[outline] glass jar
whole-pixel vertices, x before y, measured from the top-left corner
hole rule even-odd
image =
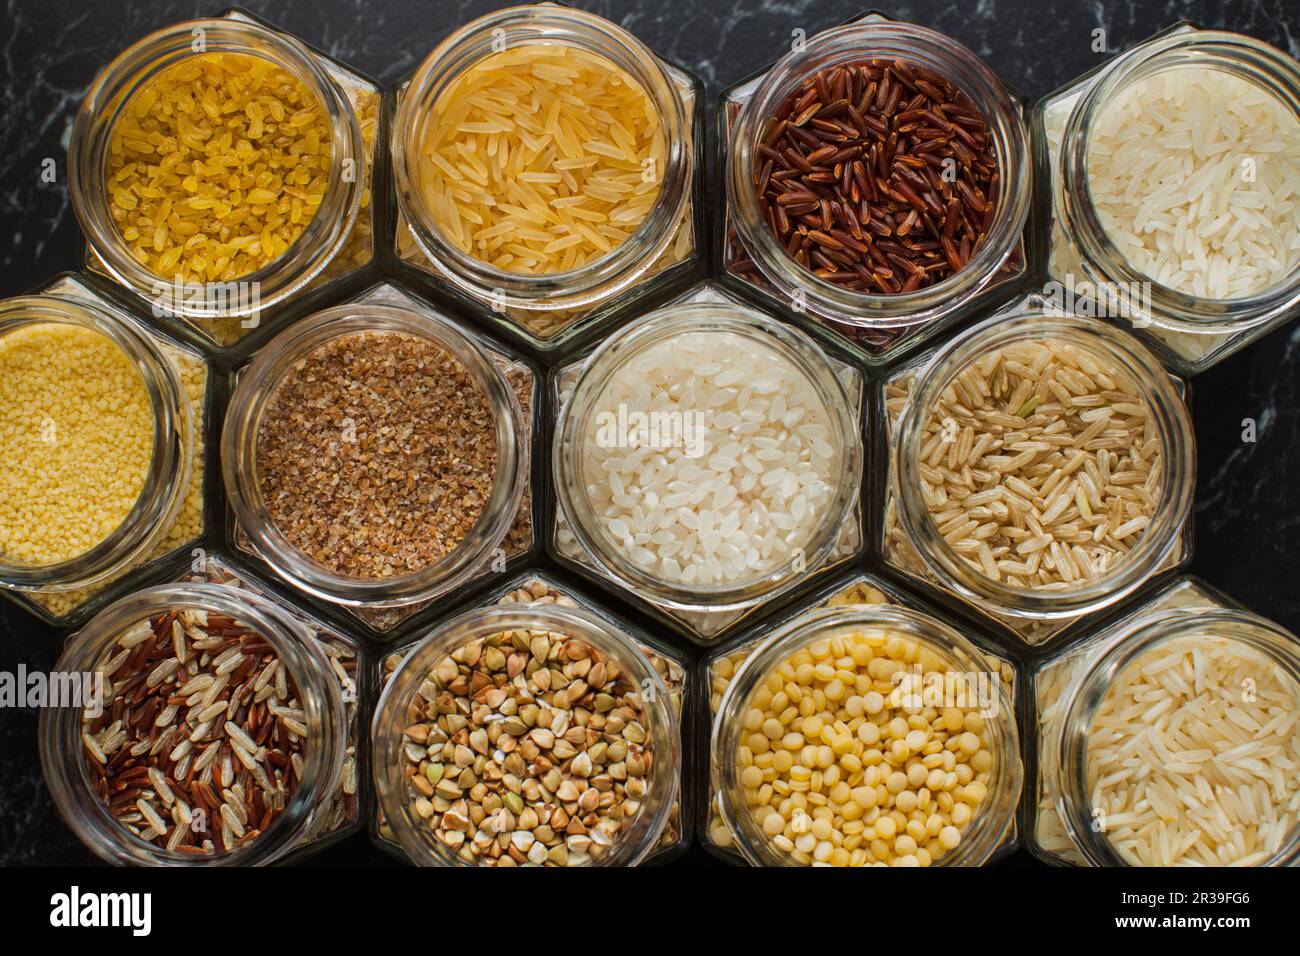
[[[210,403],[208,364],[197,354],[156,331],[113,304],[80,279],[69,275],[56,279],[37,294],[0,301],[0,337],[37,324],[49,323],[94,330],[119,347],[140,375],[152,416],[152,455],[136,502],[119,526],[86,553],[56,563],[40,565],[0,562],[0,591],[49,622],[64,625],[85,619],[93,610],[129,584],[121,579],[201,537],[206,525],[204,474],[206,425]],[[49,419],[49,441],[59,441],[57,422]]]
[[[104,696],[100,716],[91,720],[89,732],[82,705],[45,709],[40,716],[38,741],[43,771],[56,807],[74,833],[100,858],[117,865],[204,866],[270,864],[314,844],[332,819],[332,799],[340,787],[345,747],[345,713],[338,680],[328,659],[307,627],[285,613],[283,608],[250,592],[212,584],[170,584],[143,589],[110,605],[70,638],[55,669],[61,673],[92,675],[111,665],[123,666],[115,647],[128,631],[170,614],[192,612],[200,616],[182,627],[185,639],[192,640],[211,614],[230,618],[257,635],[277,656],[296,686],[306,729],[300,777],[282,809],[259,835],[225,851],[207,855],[159,846],[128,830],[98,795],[85,739],[90,732],[101,733],[110,716],[123,713]],[[211,819],[195,789],[205,782],[202,773],[183,790],[181,782],[164,778],[165,791],[148,777],[132,782],[117,780],[129,787],[140,784],[141,800],[175,807],[182,801],[190,812],[173,818],[170,827],[194,831],[196,841],[225,818],[213,806]],[[124,763],[119,765],[120,777],[132,772]],[[112,689],[111,672],[104,685]]]
[[[1294,265],[1284,279],[1268,288],[1241,298],[1217,299],[1197,296],[1162,285],[1137,270],[1110,240],[1090,196],[1087,164],[1096,122],[1119,96],[1139,83],[1168,70],[1188,68],[1229,73],[1270,93],[1291,113],[1300,115],[1300,62],[1273,47],[1247,36],[1181,24],[1136,46],[1043,99],[1033,110],[1035,133],[1042,143],[1040,162],[1042,180],[1049,186],[1040,200],[1052,212],[1048,271],[1056,294],[1086,314],[1109,315],[1131,325],[1169,365],[1186,375],[1204,371],[1295,315],[1300,299],[1300,264]]]
[[[926,700],[928,679],[918,659],[913,670],[921,680],[904,689],[897,674],[891,675],[888,702],[896,698],[907,713],[920,714],[934,708],[965,707],[959,688],[978,686],[985,739],[980,742],[992,759],[982,799],[963,827],[960,845],[935,859],[936,866],[980,865],[1014,847],[1016,831],[1015,815],[1021,791],[1022,769],[1015,700],[1015,665],[984,650],[946,621],[906,605],[916,602],[891,587],[887,594],[874,579],[860,578],[843,584],[828,597],[727,650],[710,655],[708,667],[720,678],[730,669],[713,721],[710,743],[711,782],[721,820],[710,828],[712,845],[757,867],[798,865],[789,853],[777,847],[752,813],[742,782],[741,751],[746,750],[747,718],[755,695],[778,668],[799,652],[845,635],[876,630],[903,637],[936,656],[948,672],[960,675],[940,702]],[[874,828],[879,809],[874,806],[860,817],[859,846]],[[856,788],[864,783],[851,777],[842,781]],[[924,813],[925,803],[909,814]],[[924,786],[917,795],[933,793]],[[732,666],[717,667],[726,658]]]
[[[701,163],[696,154],[702,141],[700,101],[704,92],[697,79],[662,60],[624,29],[594,14],[558,4],[545,3],[513,7],[483,16],[456,30],[430,53],[412,77],[399,90],[391,146],[397,202],[396,248],[399,258],[489,321],[501,332],[548,353],[580,333],[589,335],[633,302],[667,285],[678,284],[699,272],[698,230]],[[651,172],[661,178],[660,192],[651,210],[630,237],[599,258],[571,270],[542,275],[523,275],[500,269],[461,250],[438,229],[422,188],[421,145],[441,94],[487,57],[513,47],[534,44],[562,47],[594,54],[621,68],[646,91],[658,114],[666,140],[665,168]]]
[[[695,693],[691,662],[681,648],[669,644],[656,635],[631,626],[570,584],[560,582],[544,572],[526,570],[475,603],[474,607],[548,605],[582,608],[626,633],[662,679],[668,691],[668,700],[677,717],[684,742],[693,739]],[[694,829],[696,768],[688,745],[684,744],[678,795],[656,846],[646,857],[646,862],[660,864],[678,856],[689,847]],[[380,805],[375,805],[372,815],[371,837],[380,848],[404,860],[408,857]],[[398,667],[419,643],[418,638],[387,654],[377,662],[374,685],[380,693],[392,678]]]
[[[861,358],[874,365],[993,301],[995,288],[1002,298],[1019,288],[1027,271],[1023,239],[1031,200],[1032,164],[1024,105],[975,54],[951,38],[927,28],[871,14],[803,40],[765,72],[725,92],[719,117],[720,168],[726,172],[725,221],[718,239],[728,280],[757,290],[784,309],[824,324],[855,346]],[[994,219],[984,241],[961,271],[929,287],[895,295],[869,294],[841,287],[812,274],[789,255],[764,219],[753,185],[753,171],[761,140],[777,107],[810,76],[825,68],[875,57],[901,60],[927,68],[951,81],[968,96],[987,123],[1000,171]]]
[[[705,717],[698,722],[697,739],[705,764],[712,762],[711,739],[713,724],[718,718],[724,695],[739,669],[776,627],[813,609],[892,605],[916,610],[956,626],[944,611],[930,605],[894,584],[871,574],[853,574],[826,586],[770,623],[749,629],[708,653],[701,663],[700,693],[708,696],[699,706]],[[701,815],[696,825],[705,849],[728,863],[740,863],[745,860],[735,848],[735,838],[722,815],[716,781],[709,779],[707,799],[699,806]],[[980,631],[967,629],[966,633],[998,672],[1003,686],[1018,714],[1020,705],[1020,685],[1017,665],[1012,657]],[[996,852],[999,857],[1010,852],[1017,844],[1017,821],[1014,821],[1006,839]]]
[[[1236,607],[1230,600],[1194,578],[1184,576],[1120,618],[1036,665],[1031,676],[1034,695],[1035,799],[1029,803],[1030,850],[1050,864],[1113,866],[1130,865],[1106,836],[1109,828],[1122,822],[1094,803],[1088,781],[1089,736],[1099,709],[1113,681],[1141,656],[1177,641],[1223,639],[1252,652],[1300,688],[1300,640],[1273,623]],[[1274,852],[1254,865],[1296,865],[1300,860],[1300,826],[1293,824]],[[1210,801],[1212,794],[1208,788],[1196,796]],[[1243,694],[1255,689],[1242,682]]]
[[[380,296],[324,310],[294,324],[268,343],[241,373],[231,396],[222,437],[222,472],[233,515],[249,549],[282,578],[314,597],[355,610],[378,628],[393,625],[439,596],[459,588],[506,560],[502,546],[516,521],[528,484],[528,459],[520,434],[525,420],[515,388],[497,360],[474,338],[437,313],[413,309]],[[262,424],[275,391],[293,368],[329,342],[351,335],[366,333],[401,333],[438,347],[460,365],[481,395],[491,416],[496,455],[494,480],[480,515],[450,552],[422,568],[385,577],[361,577],[325,567],[295,547],[273,520],[256,475],[257,447]],[[384,616],[385,609],[398,609],[396,615]]]
[[[863,378],[857,369],[822,348],[810,336],[737,301],[708,284],[685,298],[629,323],[580,362],[561,369],[556,376],[558,412],[552,456],[553,479],[557,500],[553,555],[564,564],[631,595],[642,608],[698,643],[711,643],[749,613],[851,557],[861,546],[860,488],[862,475],[862,430]],[[607,407],[605,396],[623,367],[675,337],[702,332],[731,334],[786,363],[804,377],[825,418],[836,459],[830,471],[834,481],[827,503],[801,546],[792,549],[789,559],[731,582],[687,583],[631,562],[590,499],[583,448],[593,424],[618,411]]]
[[[627,825],[616,832],[604,855],[584,861],[593,865],[636,865],[664,851],[665,832],[678,808],[683,764],[681,728],[673,694],[641,643],[608,618],[570,602],[521,602],[513,600],[469,610],[441,624],[405,653],[395,667],[388,668],[372,724],[372,760],[381,840],[398,844],[412,863],[431,866],[471,865],[468,844],[459,852],[435,834],[435,829],[422,815],[413,796],[412,780],[419,772],[415,762],[431,757],[435,743],[427,748],[406,735],[407,729],[430,720],[429,740],[447,732],[440,721],[431,721],[426,694],[436,691],[429,678],[434,668],[469,645],[481,647],[495,636],[510,636],[512,656],[520,651],[518,643],[560,634],[576,639],[615,664],[638,691],[633,692],[642,708],[651,769],[645,790]],[[462,829],[471,843],[489,832],[486,828],[504,806],[494,787],[475,798],[476,784],[452,796],[436,790],[429,794],[430,812],[451,813],[464,791],[476,804],[463,810],[468,821]],[[590,788],[606,794],[618,778],[606,773],[591,778]],[[439,699],[438,714],[465,716],[461,705]],[[584,751],[561,764],[566,779],[584,774],[568,767],[588,751]],[[578,812],[556,788],[557,806],[547,809]],[[470,764],[458,764],[477,778],[487,772],[472,760]],[[516,738],[499,750],[513,752]],[[604,712],[594,708],[588,721]],[[469,782],[457,777],[457,787]],[[549,817],[538,824],[550,827]]]
[[[181,22],[154,32],[131,46],[99,73],[78,110],[69,147],[69,195],[87,244],[86,265],[148,304],[156,318],[175,319],[193,329],[217,351],[246,354],[288,315],[284,307],[323,287],[329,281],[368,264],[375,257],[369,179],[377,153],[380,95],[378,86],[293,37],[241,11],[216,18]],[[200,282],[155,274],[133,255],[115,223],[113,195],[103,182],[115,126],[136,95],[162,70],[191,58],[213,54],[245,54],[263,58],[293,76],[318,100],[327,118],[332,154],[323,201],[296,241],[278,258],[254,272],[228,280]],[[260,327],[262,334],[242,341]]]
[[[1190,557],[1189,517],[1195,480],[1194,435],[1181,383],[1167,373],[1151,353],[1133,336],[1100,320],[1058,313],[1039,296],[1030,296],[958,335],[936,351],[895,371],[883,388],[884,433],[889,443],[889,474],[881,533],[882,551],[888,564],[968,606],[971,610],[1012,630],[1021,639],[1034,645],[1049,639],[1084,616],[1118,602],[1152,577]],[[1161,494],[1153,503],[1148,525],[1121,561],[1084,582],[1063,587],[1030,587],[995,580],[966,561],[945,539],[928,510],[923,496],[921,452],[931,411],[956,377],[982,356],[1013,345],[1047,340],[1063,343],[1119,371],[1147,407],[1154,425],[1163,471]],[[960,438],[954,421],[953,441]]]

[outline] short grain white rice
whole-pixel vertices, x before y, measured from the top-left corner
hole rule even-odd
[[[649,346],[618,369],[600,400],[600,410],[615,414],[621,405],[632,413],[690,416],[700,413],[705,430],[699,445],[650,446],[645,435],[629,435],[631,447],[609,447],[594,421],[581,449],[585,488],[593,511],[633,563],[672,582],[705,585],[751,580],[789,562],[806,546],[834,492],[839,452],[833,447],[829,412],[804,373],[771,348],[727,331],[685,332]]]

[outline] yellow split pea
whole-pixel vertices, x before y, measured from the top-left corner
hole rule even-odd
[[[109,536],[129,514],[143,488],[153,455],[153,414],[143,380],[124,351],[102,333],[83,327],[58,323],[33,323],[0,336],[0,560],[10,563],[45,566],[80,556]]]
[[[106,186],[111,198],[111,214],[126,245],[145,268],[168,281],[209,282],[237,280],[268,265],[288,250],[315,216],[326,190],[333,151],[328,117],[318,96],[294,75],[263,57],[242,53],[209,53],[192,56],[158,73],[134,92],[112,132],[106,168]]]
[[[539,275],[570,271],[610,253],[634,233],[656,203],[666,160],[666,140],[658,109],[641,84],[608,59],[583,49],[533,43],[493,53],[457,77],[438,97],[421,146],[420,187],[438,231],[463,252],[509,273]]]
[[[744,732],[737,757],[745,799],[759,827],[772,844],[798,864],[927,866],[960,845],[964,829],[987,796],[994,759],[987,745],[985,722],[977,707],[896,707],[894,673],[918,664],[924,674],[948,672],[948,663],[931,649],[901,635],[873,631],[841,635],[809,644],[772,671],[754,691],[743,712]]]

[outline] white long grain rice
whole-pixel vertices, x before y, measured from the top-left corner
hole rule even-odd
[[[1244,78],[1219,70],[1200,67],[1164,70],[1130,85],[1101,111],[1091,132],[1087,166],[1092,200],[1109,237],[1132,266],[1160,284],[1193,295],[1220,300],[1240,298],[1279,283],[1300,264],[1300,120],[1274,96]]]
[[[1235,640],[1200,634],[1163,645],[1141,655],[1111,682],[1088,734],[1087,769],[1092,805],[1105,833],[1121,857],[1133,865],[1247,865],[1267,858],[1289,839],[1300,818],[1300,791],[1295,787],[1300,761],[1300,686],[1259,653]]]

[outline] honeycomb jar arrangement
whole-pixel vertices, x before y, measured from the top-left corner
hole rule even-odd
[[[506,9],[455,28],[407,78],[384,86],[242,11],[158,30],[103,68],[78,114],[70,142],[70,200],[86,239],[82,268],[0,305],[0,444],[16,466],[0,475],[0,595],[62,630],[62,668],[101,676],[109,704],[45,712],[38,732],[41,761],[57,810],[88,849],[113,864],[198,866],[292,862],[360,832],[400,862],[434,867],[660,865],[699,847],[730,865],[977,867],[1024,849],[1051,865],[1295,865],[1300,834],[1300,640],[1183,571],[1193,554],[1191,507],[1196,468],[1188,379],[1292,316],[1299,269],[1279,256],[1264,286],[1244,292],[1191,254],[1156,279],[1142,273],[1143,228],[1118,234],[1116,190],[1089,177],[1118,134],[1109,110],[1155,84],[1167,98],[1188,63],[1208,64],[1207,90],[1255,86],[1242,109],[1300,114],[1296,62],[1253,39],[1180,23],[1031,106],[971,51],[931,28],[868,14],[815,35],[709,104],[701,83],[598,15],[547,2]],[[1141,314],[1111,314],[1087,289],[1149,285]],[[1276,189],[1285,151],[1263,151],[1263,188]],[[52,382],[76,382],[78,402],[47,401]],[[704,162],[705,129],[716,134],[714,169]],[[1256,232],[1263,216],[1215,226]]]

